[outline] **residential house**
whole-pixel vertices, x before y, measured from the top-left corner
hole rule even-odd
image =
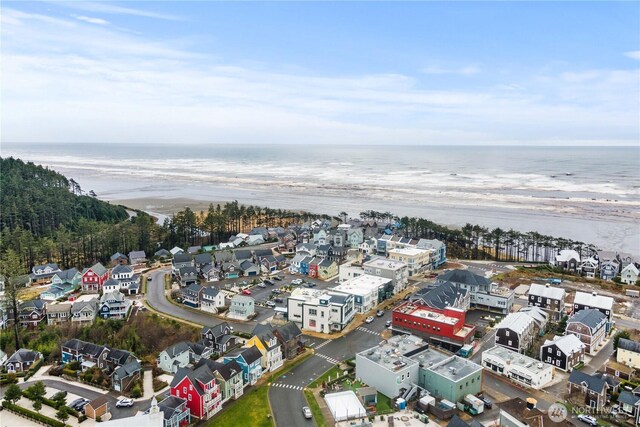
[[[333,278],[338,275],[338,266],[336,262],[328,258],[325,258],[318,263],[317,277],[322,280],[328,280]]]
[[[239,294],[232,296],[229,311],[229,316],[233,318],[240,319],[248,319],[255,314],[255,300],[251,297]]]
[[[111,271],[111,279],[117,281],[119,285],[119,289],[116,289],[127,295],[134,295],[139,293],[140,281],[140,274],[134,274],[134,269],[130,266],[124,265],[120,265],[115,267]]]
[[[590,375],[578,370],[573,370],[569,376],[568,385],[568,390],[570,395],[584,395],[584,403],[587,407],[599,410],[603,408],[606,403],[609,386],[605,380],[594,375]]]
[[[533,306],[527,306],[520,308],[519,313],[525,313],[533,319],[535,325],[536,333],[542,335],[546,332],[546,327],[549,321],[549,314],[545,311],[539,307]]]
[[[415,292],[410,298],[411,303],[419,305],[443,310],[448,307],[460,309],[465,312],[469,310],[470,304],[470,296],[466,289],[463,289],[450,282],[445,282],[432,286],[428,286]]]
[[[193,259],[190,254],[184,253],[175,254],[172,261],[172,271],[174,275],[178,274],[181,268],[194,267],[194,263]]]
[[[636,369],[621,363],[616,362],[618,361],[607,360],[605,363],[605,374],[606,374],[612,377],[619,378],[626,381],[632,381],[636,374]]]
[[[43,358],[42,354],[36,351],[31,350],[27,349],[19,349],[8,358],[3,364],[4,367],[8,373],[15,373],[28,371],[31,367],[39,362]]]
[[[565,306],[565,297],[566,293],[564,288],[554,287],[549,284],[537,284],[534,283],[530,285],[528,295],[528,305],[531,306],[539,307],[548,312],[552,319],[558,321],[564,316]]]
[[[65,270],[61,271],[54,274],[51,279],[51,284],[54,285],[71,284],[75,286],[80,285],[82,274],[75,268]]]
[[[318,245],[325,245],[328,243],[329,239],[329,234],[326,229],[322,228],[318,228],[320,229],[314,230],[313,238],[314,242]]]
[[[50,283],[53,276],[61,271],[56,263],[46,263],[48,264],[38,265],[32,267],[32,272],[29,276],[31,280],[32,284],[41,285]]]
[[[592,257],[582,261],[580,264],[579,272],[584,276],[588,278],[596,278],[598,274],[599,268],[599,263],[598,259],[592,256]]]
[[[50,301],[54,301],[60,298],[63,298],[68,295],[74,292],[76,288],[76,286],[70,283],[64,283],[62,284],[51,284],[49,288],[45,291],[40,294],[40,299]]]
[[[197,283],[193,283],[183,289],[182,293],[183,303],[188,306],[195,308],[200,307],[201,302],[203,293],[205,288]]]
[[[364,242],[364,234],[362,228],[351,228],[347,230],[347,245],[353,248],[359,248],[360,244]]]
[[[212,327],[204,326],[201,331],[201,336],[204,344],[213,348],[215,352],[221,354],[225,353],[235,346],[236,346],[236,337],[232,334],[232,330],[227,322],[223,322]]]
[[[606,316],[608,324],[607,325],[607,334],[611,328],[611,324],[613,317],[613,311],[614,299],[610,297],[600,295],[595,291],[590,293],[577,291],[574,298],[573,308],[573,312],[576,313],[582,310],[590,308],[599,310]]]
[[[28,327],[33,328],[37,326],[42,322],[46,321],[47,303],[42,300],[30,300],[22,302],[18,306],[18,318],[21,327]]]
[[[499,416],[496,425],[503,427],[575,427],[570,419],[559,421],[554,417],[553,421],[549,416],[548,411],[542,411],[535,407],[536,403],[529,399],[525,400],[519,397],[516,397],[500,403]],[[483,427],[476,424],[470,427]],[[475,419],[472,423],[478,423]],[[456,425],[453,427],[465,427]]]
[[[618,403],[620,406],[620,410],[626,415],[632,418],[631,422],[636,425],[640,425],[640,390],[636,389],[632,392],[624,390],[619,394],[618,399]]]
[[[640,342],[634,341],[624,338],[619,338],[618,343],[616,357],[617,362],[621,363],[628,366],[636,369],[640,369]]]
[[[550,261],[551,265],[566,271],[575,272],[579,269],[581,262],[580,254],[577,251],[565,249],[560,251],[555,256],[555,258]]]
[[[363,254],[366,255],[374,254],[376,251],[376,240],[375,238],[371,238],[362,242],[358,247],[358,251]]]
[[[211,254],[209,253],[202,253],[200,254],[195,255],[194,260],[195,267],[200,271],[206,266],[210,266],[213,262],[213,258]]]
[[[546,340],[540,348],[540,360],[557,368],[566,372],[571,372],[574,366],[581,362],[584,362],[585,345],[581,342],[579,338],[571,334],[561,336],[557,336],[552,340]]]
[[[163,415],[163,421],[164,419],[163,427],[182,427],[186,422],[186,425],[191,424],[191,414],[189,409],[187,406],[187,400],[179,397],[169,395],[158,404],[158,408]],[[152,400],[152,407],[155,400],[155,396]]]
[[[621,274],[621,283],[632,285],[638,283],[640,275],[640,271],[634,263],[631,263],[622,269]]]
[[[142,368],[140,364],[136,359],[121,366],[116,367],[111,374],[111,388],[118,392],[127,392],[133,385],[137,381],[141,378]]]
[[[173,256],[184,253],[185,251],[181,248],[176,246],[169,251],[171,254]]]
[[[256,346],[262,355],[261,361],[263,371],[268,372],[275,371],[283,365],[282,346],[273,332],[273,328],[269,325],[257,324],[251,333],[252,337],[245,343],[245,347],[249,347]]]
[[[315,256],[317,256],[321,258],[329,258],[333,259],[333,247],[329,244],[320,244],[316,246],[316,251],[315,255],[308,255],[311,257],[309,261]]]
[[[222,264],[222,271],[224,275],[224,278],[228,279],[232,279],[240,277],[241,273],[240,264],[237,260],[234,259],[229,261]]]
[[[91,267],[83,271],[81,281],[82,291],[86,293],[100,293],[103,283],[108,279],[108,271],[101,263],[96,263]]]
[[[170,385],[170,392],[171,396],[175,396],[186,400],[191,415],[201,419],[208,419],[222,409],[222,395],[218,383],[214,374],[206,364],[195,369],[181,368],[177,371]]]
[[[99,308],[99,315],[105,319],[114,319],[125,320],[128,318],[132,304],[131,300],[126,299],[122,293],[118,291],[113,291],[115,292],[104,293],[100,299]]]
[[[249,235],[246,240],[247,245],[253,246],[255,245],[259,245],[265,243],[265,241],[263,237],[259,235]]]
[[[154,258],[160,259],[161,260],[168,259],[172,258],[173,254],[169,251],[163,248],[160,249],[154,253]]]
[[[212,286],[207,286],[202,293],[200,307],[204,311],[212,313],[217,313],[219,309],[225,307],[225,294],[216,288]]]
[[[464,399],[469,394],[474,395],[478,394],[482,389],[483,368],[479,365],[470,360],[454,355],[432,365],[424,367],[426,369],[419,369],[419,382],[432,396],[454,402],[458,402]]]
[[[611,280],[617,276],[620,272],[620,262],[616,259],[603,260],[605,261],[600,260],[599,271],[600,269],[600,278],[604,280]]]
[[[94,298],[88,301],[75,301],[72,306],[71,311],[71,321],[80,324],[89,324],[93,323],[97,315],[98,309],[98,300]]]
[[[409,273],[407,265],[402,262],[379,257],[374,257],[374,258],[363,263],[364,273],[375,276],[391,279],[394,289],[394,293],[398,293],[405,289],[408,282]]]
[[[390,279],[363,274],[352,279],[350,279],[330,289],[345,294],[353,295],[354,299],[354,306],[357,312],[361,313],[365,313],[373,309],[381,303],[389,298],[393,295],[393,285]]]
[[[110,349],[104,346],[82,341],[78,339],[72,339],[61,344],[61,361],[64,365],[73,361],[77,361],[81,363],[83,371],[91,367],[95,366],[102,370],[110,368],[106,357],[109,355]]]
[[[52,304],[48,306],[46,312],[48,325],[54,325],[63,323],[69,321],[71,317],[71,310],[72,304],[68,303],[60,303],[56,304]]]
[[[292,321],[296,322],[301,329],[307,329],[318,332],[328,333],[332,331],[341,331],[351,322],[356,312],[355,308],[353,295],[347,294],[341,292],[321,290],[315,290],[303,288],[297,288],[292,291],[291,295],[287,300],[288,318]]]
[[[513,381],[526,387],[537,389],[541,389],[553,380],[553,374],[554,370],[553,366],[546,364],[527,356],[501,346],[496,346],[488,350],[482,351],[482,365],[493,372],[506,377]]]
[[[602,312],[596,309],[582,309],[575,314],[567,321],[566,334],[572,334],[578,337],[585,345],[586,350],[591,354],[595,354],[599,349],[606,335],[607,318]]]
[[[110,262],[112,267],[114,266],[121,265],[125,265],[129,264],[129,258],[125,255],[119,252],[115,252],[110,258]]]
[[[532,317],[523,312],[509,313],[496,327],[495,343],[511,350],[522,353],[529,349],[535,337],[536,333],[535,323]]]
[[[203,358],[195,366],[196,369],[206,364],[214,374],[219,385],[222,396],[222,401],[223,403],[231,399],[237,399],[243,395],[244,391],[243,371],[239,364],[234,360],[232,360],[227,363],[223,363]]]
[[[254,235],[258,235],[262,236],[265,241],[267,240],[269,235],[266,227],[255,227],[249,232],[249,236]]]
[[[436,269],[439,268],[446,263],[447,259],[446,252],[446,244],[440,240],[434,239],[420,239],[415,246],[419,249],[431,250],[432,269]]]
[[[274,255],[269,255],[260,258],[260,262],[262,269],[265,273],[272,273],[278,270],[278,262]]]
[[[246,348],[237,349],[224,356],[224,363],[230,362],[231,360],[235,360],[241,368],[243,373],[243,380],[245,385],[254,385],[261,377],[263,372],[262,367],[262,355],[259,349],[254,344],[254,346]]]
[[[164,371],[170,373],[176,373],[179,368],[187,367],[188,365],[197,363],[201,358],[208,359],[213,353],[213,348],[204,346],[205,345],[184,341],[172,345],[160,353],[157,359],[157,366]]]
[[[472,307],[506,314],[510,313],[513,305],[515,296],[513,291],[507,288],[501,287],[497,283],[492,283],[483,276],[475,274],[468,270],[451,270],[438,276],[435,284],[440,284],[448,281],[457,286],[468,291],[470,295],[470,303]]]
[[[207,282],[210,282],[219,281],[221,272],[219,268],[216,267],[212,264],[211,264],[204,266],[201,270],[200,269],[202,278]]]
[[[302,275],[309,275],[310,269],[310,264],[312,263],[315,258],[307,256],[302,259],[299,264],[298,273]]]
[[[191,255],[194,255],[200,252],[202,248],[200,245],[195,245],[187,248],[187,253]]]
[[[248,260],[245,260],[240,263],[240,270],[244,276],[257,276],[259,275],[261,270],[259,266]]]
[[[129,260],[130,264],[134,266],[139,265],[145,264],[147,261],[146,253],[143,251],[133,251],[129,253]]]
[[[319,264],[322,260],[321,258],[317,257],[314,258],[314,259],[309,262],[309,267],[308,276],[314,278],[318,277],[318,272]]]
[[[123,366],[137,360],[134,354],[129,351],[120,349],[109,349],[106,359],[109,370],[113,370],[118,367]]]
[[[190,266],[188,267],[181,267],[178,272],[178,278],[181,287],[187,287],[193,284],[197,284],[198,280],[198,270],[194,267]]]
[[[282,348],[283,357],[289,360],[294,358],[304,350],[304,342],[302,336],[302,332],[295,322],[290,321],[282,325],[274,326],[273,333],[278,340]]]
[[[308,256],[301,253],[299,253],[294,256],[291,260],[289,267],[289,272],[292,274],[296,274],[300,273],[300,262]]]
[[[311,243],[299,243],[296,247],[296,255],[311,256],[316,256],[316,253],[317,247],[315,244]]]

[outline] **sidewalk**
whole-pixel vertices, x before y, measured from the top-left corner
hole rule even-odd
[[[144,378],[143,379],[143,396],[138,400],[142,400],[142,401],[150,399],[154,396],[153,385],[153,374],[152,370],[143,371]]]

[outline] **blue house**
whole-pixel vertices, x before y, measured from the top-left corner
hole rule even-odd
[[[65,296],[71,293],[76,289],[76,285],[69,283],[65,283],[63,284],[55,285],[51,285],[48,289],[40,294],[40,298],[44,300],[56,300]]]
[[[432,268],[436,269],[446,263],[446,244],[443,242],[436,239],[419,239],[417,246],[418,249],[426,249],[434,251],[434,254],[432,254]]]
[[[378,255],[382,255],[386,256],[387,252],[387,242],[388,241],[383,238],[377,240],[376,247],[376,252]]]
[[[227,364],[234,360],[238,363],[242,370],[243,381],[245,385],[253,385],[259,380],[262,375],[262,366],[261,364],[262,354],[256,345],[251,347],[238,349],[230,353],[224,357],[224,363]]]
[[[301,259],[298,271],[300,274],[307,275],[309,274],[310,265],[314,258],[314,257],[307,256],[302,261]]]

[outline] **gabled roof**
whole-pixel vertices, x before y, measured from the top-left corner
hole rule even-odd
[[[77,301],[73,303],[72,310],[71,308],[72,313],[76,313],[81,311],[86,308],[88,308],[92,310],[92,311],[96,311],[98,303],[97,299],[94,298],[88,301]]]
[[[637,276],[638,275],[640,275],[640,270],[636,267],[634,263],[629,263],[623,270],[622,268],[622,272],[630,271]]]
[[[181,341],[170,346],[164,350],[168,355],[169,357],[173,358],[178,356],[184,353],[185,352],[191,351],[191,348],[188,342],[184,341]]]
[[[258,337],[262,342],[265,347],[270,350],[271,349],[279,346],[280,345],[277,340],[274,334],[274,331],[271,325],[257,324],[254,328],[251,334]],[[269,342],[275,339],[277,344],[271,345]]]
[[[196,264],[211,264],[213,259],[212,255],[209,253],[203,253],[195,255],[194,260]]]
[[[179,368],[174,377],[171,383],[171,388],[178,386],[186,376],[189,379],[197,393],[201,396],[205,394],[205,393],[199,382],[201,382],[206,384],[216,379],[211,369],[207,364],[204,364],[192,370],[185,368]]]
[[[324,267],[329,267],[335,264],[335,261],[332,260],[328,258],[324,258],[319,264],[319,266]]]
[[[273,255],[273,251],[270,249],[257,249],[255,250],[254,251],[254,255],[259,258],[262,257],[266,256]]]
[[[41,358],[43,356],[39,352],[28,349],[19,349],[13,354],[5,361],[5,365],[8,363],[13,363],[17,362],[24,363],[31,363]]]
[[[192,283],[184,289],[183,293],[186,293],[192,295],[196,295],[200,293],[200,292],[204,290],[204,287],[197,283]]]
[[[119,365],[124,365],[129,358],[136,358],[130,351],[119,349],[111,349],[107,357],[114,362]]]
[[[422,301],[427,305],[434,308],[443,309],[450,306],[454,306],[458,299],[466,295],[467,291],[448,281],[434,287],[425,288],[415,293],[411,298],[412,301]]]
[[[626,350],[636,353],[640,353],[640,342],[633,341],[625,338],[620,338],[618,341],[618,348],[621,349],[619,348]]]
[[[275,327],[276,332],[280,334],[282,338],[286,341],[299,337],[303,334],[300,329],[295,322],[290,321],[285,324]]]
[[[72,305],[69,303],[60,303],[56,304],[53,304],[48,306],[47,311],[47,313],[57,313],[70,312],[71,310]]]
[[[186,403],[186,399],[183,399],[179,397],[170,395],[158,403],[159,410],[163,412],[163,416],[164,420],[170,420],[174,415],[177,409],[182,405]]]
[[[206,326],[202,328],[201,333],[201,334],[205,334],[211,331],[213,335],[216,339],[230,333],[230,327],[228,323],[226,322],[223,322],[211,327]]]
[[[550,286],[549,284],[541,285],[543,284],[534,284],[536,283],[530,285],[529,291],[529,295],[539,296],[556,300],[560,300],[565,297],[566,291],[562,288]]]
[[[250,250],[236,250],[235,253],[235,257],[237,261],[247,260],[252,258],[252,254]]]
[[[535,320],[527,314],[523,312],[509,313],[496,327],[496,329],[508,329],[513,331],[520,335],[527,331]]]
[[[19,311],[34,310],[41,311],[45,308],[46,304],[46,302],[42,300],[38,299],[36,300],[30,300],[22,302],[19,306]]]
[[[586,385],[588,390],[592,391],[599,394],[603,393],[606,387],[606,381],[593,375],[589,375],[581,371],[577,370],[573,370],[570,375],[569,379],[569,383],[580,385]]]
[[[596,309],[590,309],[592,308],[579,311],[570,318],[567,322],[567,324],[575,322],[581,323],[587,326],[591,329],[597,329],[601,324],[606,322],[606,315]]]
[[[247,364],[251,364],[258,360],[262,357],[262,355],[257,346],[254,345],[254,346],[247,348],[240,353],[243,358]]]
[[[105,267],[100,263],[96,263],[89,269],[93,271],[93,272],[99,276],[100,276],[104,275],[107,271],[106,267]]]
[[[136,258],[146,258],[146,253],[143,251],[131,251],[129,254],[129,258],[131,259]]]
[[[58,272],[54,275],[61,279],[61,281],[66,282],[71,282],[78,272],[76,268],[71,268],[66,270]]]
[[[119,252],[115,252],[110,258],[110,261],[113,261],[120,258],[127,258],[127,256]]]
[[[619,403],[623,403],[631,406],[635,406],[640,404],[640,396],[625,390],[626,391],[621,391],[619,395],[618,400]]]
[[[184,263],[191,262],[192,260],[192,256],[186,253],[180,253],[175,255],[174,254],[173,261],[174,264],[179,263]]]
[[[170,251],[167,250],[162,248],[163,249],[160,249],[154,253],[154,256],[161,257],[167,257],[172,255]]]
[[[566,250],[561,250],[555,257],[556,262],[566,262],[572,259],[574,259],[578,262],[580,262],[580,256],[578,252],[574,250],[568,250],[564,249]]]
[[[117,274],[128,273],[133,273],[133,269],[131,266],[127,265],[123,265],[119,264],[112,268],[111,273],[112,276]]]
[[[122,366],[120,366],[114,370],[114,374],[121,379],[133,375],[138,372],[142,369],[140,364],[136,359]]]
[[[485,285],[489,285],[490,281],[484,277],[479,275],[475,274],[468,270],[451,270],[447,272],[438,276],[438,281],[449,281],[455,283],[460,283],[469,285],[474,286]]]
[[[191,266],[186,266],[188,267],[181,267],[179,270],[179,275],[182,277],[188,275],[197,276],[197,270],[196,268]]]
[[[114,286],[118,287],[120,286],[120,282],[112,278],[111,278],[104,282],[103,287],[107,287]]]
[[[597,372],[592,375],[594,376],[601,379],[606,382],[609,386],[609,387],[614,388],[619,386],[620,382],[617,378],[610,374],[602,372]],[[612,363],[614,362],[609,362]]]
[[[213,298],[214,297],[216,297],[220,292],[218,289],[212,286],[208,286],[204,288],[203,295],[206,295]]]
[[[248,260],[244,260],[240,265],[241,270],[258,269],[260,268],[255,264],[252,262]]]
[[[114,291],[112,292],[104,293],[100,300],[100,301],[103,305],[105,302],[109,302],[113,301],[120,302],[124,301],[125,299],[124,295],[120,292],[118,291]]]

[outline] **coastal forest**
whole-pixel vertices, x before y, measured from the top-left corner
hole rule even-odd
[[[116,252],[127,253],[134,250],[144,250],[150,258],[159,248],[183,247],[212,244],[228,241],[229,237],[240,232],[248,232],[255,227],[282,227],[319,218],[329,220],[335,225],[349,221],[347,213],[342,212],[335,216],[254,206],[246,206],[235,201],[209,206],[207,211],[195,212],[188,208],[176,213],[160,226],[152,216],[140,211],[133,211],[99,200],[94,192],[83,190],[78,183],[50,169],[14,158],[0,158],[0,251],[5,269],[8,263],[16,266],[14,275],[28,273],[32,266],[47,262],[57,262],[61,268],[82,268],[97,262],[107,263],[110,256]],[[583,255],[590,255],[597,248],[582,242],[542,235],[536,232],[523,232],[498,228],[491,230],[478,225],[467,224],[459,229],[442,226],[424,218],[398,217],[392,213],[369,210],[360,213],[360,223],[368,237],[386,232],[413,238],[438,239],[446,243],[449,257],[472,259],[543,262],[548,260],[560,249],[573,248]]]

